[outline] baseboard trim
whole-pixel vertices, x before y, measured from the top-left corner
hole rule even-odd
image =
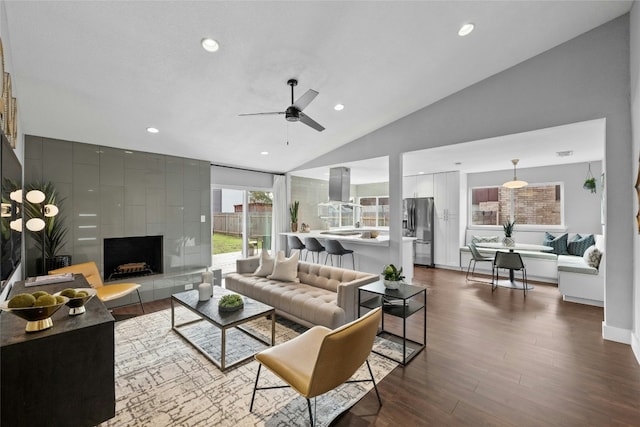
[[[632,333],[631,336],[631,344],[632,350],[634,354],[639,365],[640,365],[640,338],[636,333]]]
[[[631,344],[632,333],[630,329],[626,329],[609,326],[603,321],[602,324],[602,335],[604,339],[625,344]]]

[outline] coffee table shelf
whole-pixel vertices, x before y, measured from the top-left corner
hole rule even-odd
[[[242,296],[245,301],[243,309],[232,312],[219,312],[218,307],[218,300],[222,295],[233,293],[214,285],[214,297],[206,301],[199,301],[199,294],[197,290],[185,291],[171,295],[171,318],[173,330],[203,354],[222,371],[235,366],[253,357],[253,353],[231,363],[226,363],[227,344],[226,333],[230,328],[235,328],[256,340],[268,346],[273,346],[275,342],[275,309],[272,307],[247,297]],[[221,331],[221,348],[219,360],[214,357],[180,329],[181,328],[202,321],[206,321],[213,325]],[[271,338],[270,342],[241,326],[253,320],[269,316],[271,320]],[[200,317],[198,319],[176,324],[175,313],[176,304],[185,308]]]

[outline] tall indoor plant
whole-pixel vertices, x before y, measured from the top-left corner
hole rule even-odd
[[[57,206],[61,213],[61,205],[64,203],[64,198],[59,196],[59,193],[52,182],[45,183],[34,183],[26,185],[25,192],[32,190],[41,190],[45,195],[45,200],[41,203],[34,203],[24,200],[25,220],[32,218],[42,218],[45,222],[45,226],[43,230],[38,232],[30,232],[34,239],[35,245],[40,254],[44,254],[44,270],[42,267],[43,263],[42,255],[39,261],[38,272],[45,274],[50,270],[71,265],[71,255],[67,255],[59,254],[66,241],[66,237],[68,230],[64,222],[61,214],[55,216],[49,217],[42,215],[42,206],[49,204]]]
[[[291,227],[291,231],[293,232],[297,232],[298,228],[298,219],[299,201],[295,200],[290,206]]]

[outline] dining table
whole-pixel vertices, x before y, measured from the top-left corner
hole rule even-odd
[[[494,249],[512,252],[529,251],[541,252],[552,251],[553,247],[544,245],[523,243],[514,243],[510,245],[506,245],[501,242],[479,242],[474,244],[479,248]],[[524,286],[524,284],[515,280],[514,270],[510,269],[509,272],[509,280],[497,280],[497,286],[522,290]],[[527,284],[526,290],[534,289],[534,285]]]

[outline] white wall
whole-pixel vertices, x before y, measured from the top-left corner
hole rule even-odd
[[[564,211],[566,231],[570,233],[579,233],[602,234],[601,217],[601,197],[602,193],[599,188],[597,193],[593,194],[582,188],[588,169],[588,163],[575,163],[568,165],[518,169],[518,177],[532,184],[538,183],[557,182],[564,184]],[[466,193],[468,196],[468,188],[488,186],[499,186],[504,182],[512,179],[513,173],[509,170],[502,171],[467,174],[468,187]],[[591,162],[591,172],[600,182],[601,162]]]
[[[606,118],[605,168],[607,175],[606,276],[604,338],[630,343],[633,324],[633,233],[636,228],[631,185],[632,165],[637,166],[637,156],[632,156],[629,86],[629,14],[612,21],[409,115],[301,166],[305,169],[361,159],[364,152],[369,157],[390,155],[390,195],[392,227],[390,231],[391,243],[400,241],[402,161],[395,161],[394,157],[403,152],[488,138],[601,118]]]
[[[636,0],[631,11],[630,26],[630,82],[632,125],[633,153],[631,157],[633,164],[633,174],[629,178],[632,183],[640,173],[638,163],[640,156],[640,5]],[[637,255],[640,254],[640,236],[637,229],[633,230],[634,242],[634,258],[633,303],[634,323],[632,339],[632,347],[638,361],[640,362],[640,260]],[[633,194],[634,204],[634,212],[638,212],[639,207],[637,197]]]

